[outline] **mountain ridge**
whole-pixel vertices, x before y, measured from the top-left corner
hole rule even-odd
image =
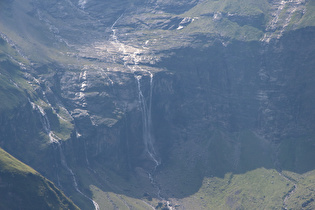
[[[45,209],[79,209],[76,205],[71,202],[61,191],[56,188],[54,184],[42,176],[37,172],[33,169],[19,161],[7,153],[0,147],[0,185],[1,203],[0,207],[4,209],[38,209],[36,208]]]

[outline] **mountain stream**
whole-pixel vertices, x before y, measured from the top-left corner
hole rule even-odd
[[[71,168],[70,169],[68,165],[60,142],[62,140],[56,135],[55,135],[51,129],[49,120],[45,111],[42,107],[30,101],[30,98],[29,101],[32,106],[33,110],[35,110],[39,112],[42,125],[46,133],[49,137],[50,141],[53,145],[57,145],[58,151],[59,149],[61,165],[68,171],[72,178],[74,189],[84,197],[91,201],[93,203],[95,210],[100,210],[99,206],[94,200],[90,198],[79,189],[76,177],[74,173]],[[58,174],[57,176],[59,185],[60,185],[59,178]]]

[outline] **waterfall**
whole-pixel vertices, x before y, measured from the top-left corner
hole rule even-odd
[[[86,195],[79,189],[76,177],[74,173],[71,168],[69,168],[68,164],[67,164],[65,156],[63,150],[59,141],[55,142],[54,142],[58,147],[60,154],[61,163],[64,168],[69,172],[72,178],[73,184],[76,191],[89,200],[93,203],[95,210],[99,210],[99,205],[92,199]]]
[[[157,189],[157,196],[161,201],[166,199],[160,196],[161,190],[154,178],[154,174],[157,168],[161,163],[158,157],[154,147],[154,139],[152,133],[152,106],[153,84],[153,75],[150,71],[142,69],[139,65],[139,58],[137,58],[138,51],[132,52],[127,52],[124,44],[119,41],[116,32],[115,26],[124,14],[124,12],[113,24],[111,27],[112,33],[112,39],[114,44],[118,47],[118,51],[123,53],[123,60],[124,66],[128,68],[133,73],[135,78],[137,82],[138,92],[138,101],[140,108],[142,116],[142,134],[144,145],[145,152],[154,163],[155,165],[153,170],[147,172],[149,180],[153,187]],[[142,75],[135,75],[135,68],[139,68],[141,72],[145,72],[150,75],[149,92],[148,100],[146,100],[143,93],[141,89],[141,83]],[[128,59],[125,58],[128,57],[133,64],[132,67],[128,65]],[[170,207],[169,203],[168,201],[167,206]]]
[[[56,136],[51,130],[51,128],[49,120],[46,113],[42,107],[30,101],[30,100],[28,97],[29,102],[32,106],[33,110],[35,110],[39,112],[40,114],[40,120],[44,129],[46,133],[49,137],[51,143],[58,142],[59,137]]]
[[[147,105],[145,98],[141,89],[141,82],[142,76],[140,75],[136,75],[135,77],[137,81],[138,91],[138,98],[141,111],[142,115],[143,133],[143,140],[145,148],[145,152],[149,155],[150,159],[155,163],[155,167],[154,168],[151,172],[147,172],[150,182],[157,190],[157,195],[160,200],[165,200],[165,198],[161,197],[160,192],[161,194],[161,190],[154,178],[154,174],[157,168],[161,163],[158,159],[154,146],[154,141],[152,133],[152,103],[153,81],[153,74],[149,71],[150,77],[150,87],[149,92],[148,105]]]
[[[138,93],[140,108],[142,113],[143,133],[143,138],[145,149],[145,151],[150,157],[155,164],[155,168],[160,165],[160,162],[158,161],[156,152],[154,148],[153,142],[152,129],[152,119],[151,115],[152,103],[152,99],[153,79],[153,75],[154,74],[150,73],[150,82],[149,101],[149,105],[147,105],[145,98],[141,89],[141,82],[142,76],[139,75],[135,76],[135,77],[137,81],[138,89]]]
[[[88,167],[89,166],[90,166],[87,154],[86,143],[85,139],[84,141],[84,147],[85,155],[85,159]]]
[[[111,27],[112,33],[112,37],[115,43],[119,43],[118,39],[116,35],[116,31],[115,26],[119,20],[123,17],[124,13],[122,13],[115,21]]]
[[[157,155],[154,148],[153,143],[153,138],[151,128],[152,130],[152,119],[151,114],[152,102],[153,80],[153,75],[150,71],[145,71],[149,73],[150,77],[150,83],[149,100],[149,104],[147,105],[146,101],[141,89],[141,83],[140,81],[142,77],[141,75],[135,75],[136,81],[137,79],[138,91],[139,103],[142,114],[143,132],[143,139],[145,147],[146,152],[155,164],[155,168],[160,165],[160,163],[157,158]],[[119,50],[122,50],[123,54],[126,54],[126,50],[124,44],[119,41],[117,36],[115,27],[118,21],[123,17],[124,13],[122,13],[115,21],[112,25],[111,27],[112,33],[112,38],[115,44],[119,45]],[[142,72],[143,70],[138,66],[138,62],[135,58],[136,53],[133,54],[128,56],[133,56],[134,58],[133,59],[134,67],[136,66],[140,68]],[[133,68],[132,68],[128,66],[126,60],[123,65],[126,66],[133,72]]]
[[[93,200],[83,193],[78,187],[78,185],[75,174],[74,173],[71,168],[70,169],[67,163],[60,141],[62,140],[51,131],[50,123],[45,111],[44,110],[42,107],[30,101],[30,99],[28,99],[30,104],[32,105],[33,110],[35,110],[39,112],[41,117],[40,119],[44,129],[46,133],[49,137],[50,138],[50,142],[57,146],[60,154],[60,158],[62,166],[71,174],[72,179],[75,190],[83,196],[92,202],[95,208],[95,210],[99,210],[99,205]],[[59,186],[61,186],[60,184],[58,172],[57,174],[57,178]]]

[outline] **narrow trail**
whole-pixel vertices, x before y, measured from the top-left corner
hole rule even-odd
[[[143,200],[142,201],[142,202],[154,210],[155,210],[155,207],[154,207],[150,204]]]
[[[289,182],[293,183],[294,185],[290,190],[285,197],[283,201],[283,209],[288,209],[287,201],[289,200],[292,195],[296,192],[297,188],[297,184],[282,173],[280,172],[278,172],[281,177],[282,177]]]
[[[128,209],[129,210],[131,210],[130,206],[128,204],[124,198],[120,195],[118,195],[118,197],[124,204]]]

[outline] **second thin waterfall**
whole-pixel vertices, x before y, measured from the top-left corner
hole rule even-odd
[[[141,89],[141,82],[142,76],[140,75],[135,76],[135,77],[137,81],[138,89],[138,93],[140,108],[142,113],[143,133],[143,139],[146,153],[147,153],[155,164],[155,168],[160,165],[160,161],[158,159],[153,143],[154,142],[152,134],[152,119],[151,115],[152,101],[153,81],[153,75],[154,74],[150,73],[150,86],[148,104],[146,102],[145,98]]]

